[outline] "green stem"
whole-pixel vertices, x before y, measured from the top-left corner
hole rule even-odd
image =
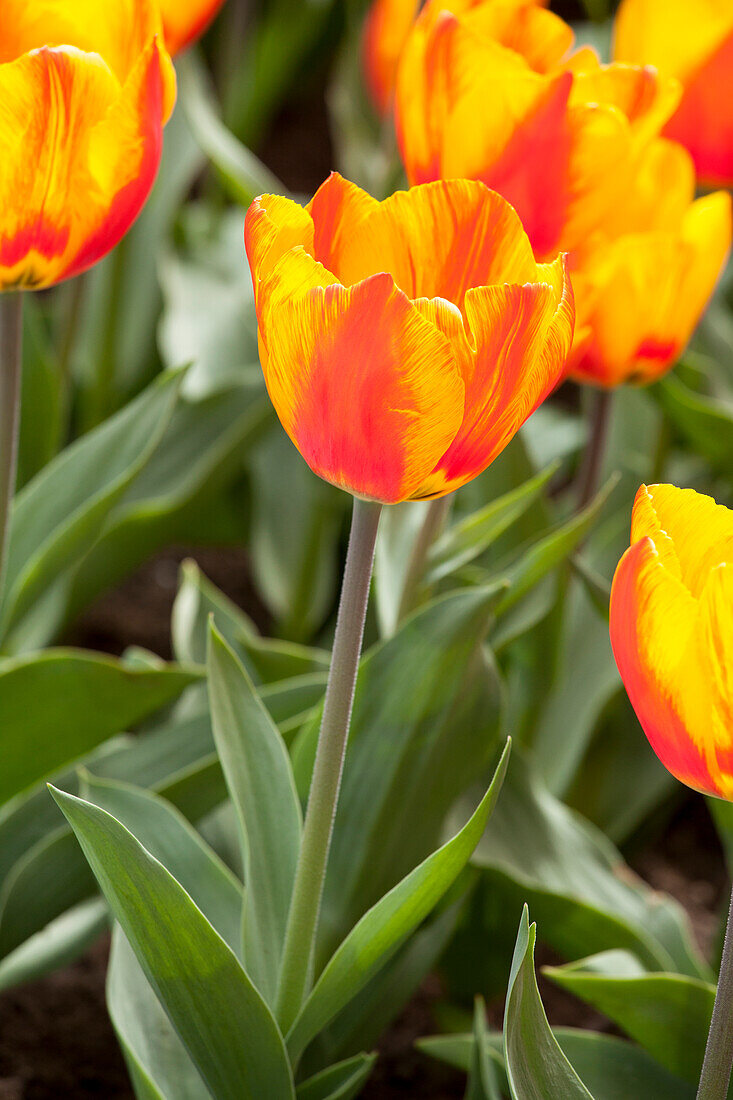
[[[723,1100],[727,1097],[733,1059],[733,892],[729,909],[717,988],[713,1011],[697,1095],[697,1100]]]
[[[578,479],[579,488],[578,492],[577,511],[582,510],[590,501],[597,491],[606,451],[609,423],[612,404],[613,390],[597,389],[592,391],[591,398],[592,402],[590,410],[588,440]]]
[[[11,507],[15,491],[20,420],[22,368],[22,310],[23,300],[21,292],[1,292],[0,297],[0,595],[3,589],[6,567]]]
[[[355,499],[350,537],[323,713],[285,939],[275,1013],[284,1034],[289,1030],[304,1000],[310,980],[323,886],[342,774],[364,627],[381,504]]]
[[[414,607],[425,567],[426,559],[431,546],[442,530],[451,507],[453,496],[449,494],[431,502],[422,525],[415,541],[405,576],[398,614],[398,621],[402,620]]]

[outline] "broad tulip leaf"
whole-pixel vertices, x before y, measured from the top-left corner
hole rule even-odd
[[[554,798],[518,752],[514,752],[500,803],[474,854],[473,863],[490,873],[490,890],[500,893],[507,912],[528,900],[542,924],[543,939],[566,957],[618,946],[634,951],[650,968],[677,970],[699,977],[709,972],[693,946],[688,921],[680,905],[644,885],[624,864],[620,854],[602,833]]]
[[[583,1029],[555,1028],[553,1032],[563,1052],[596,1100],[627,1100],[641,1098],[648,1100],[694,1100],[696,1088],[672,1075],[640,1048],[614,1036]],[[474,1046],[474,1036],[470,1034],[455,1034],[418,1039],[416,1046],[424,1053],[459,1069],[469,1070]],[[501,1034],[495,1032],[488,1035],[486,1040],[489,1056],[503,1057],[503,1039]]]
[[[526,905],[521,919],[509,981],[504,1019],[504,1055],[506,1072],[512,1097],[516,1100],[555,1100],[561,1096],[564,1100],[592,1100],[592,1095],[575,1072],[559,1045],[548,1023],[537,985],[534,964],[536,924],[529,925],[528,911]]]
[[[670,374],[659,381],[651,390],[666,414],[685,438],[695,453],[704,455],[713,466],[725,473],[729,472],[733,463],[733,406],[696,393],[684,385],[675,374]]]
[[[371,1074],[377,1055],[361,1053],[351,1058],[330,1066],[302,1082],[296,1090],[296,1100],[351,1100],[358,1095]]]
[[[607,952],[563,967],[546,967],[543,972],[558,985],[591,1004],[606,1015],[672,1073],[692,1084],[698,1081],[714,1001],[715,987],[711,984],[687,975],[667,973],[645,973],[633,957],[623,952]]]
[[[200,679],[200,671],[171,665],[155,669],[133,669],[116,659],[70,649],[56,649],[0,662],[0,726],[3,732],[3,766],[0,772],[0,803],[88,752],[105,739],[130,727],[174,700],[186,687]]]
[[[473,1043],[466,1091],[464,1100],[501,1100],[500,1084],[496,1065],[487,1041],[487,1028],[485,1004],[482,997],[475,997]]]
[[[115,925],[106,983],[107,1008],[125,1059],[138,1100],[210,1100],[211,1096],[180,1038],[150,985],[119,925]]]
[[[284,1045],[272,1014],[232,952],[175,878],[153,857],[128,830],[105,811],[77,797],[51,789],[74,830],[104,894],[148,978],[215,1100],[230,1100],[234,1096],[249,1100],[270,1096],[275,1100],[292,1100],[294,1092],[290,1068]]]
[[[41,471],[16,497],[11,516],[2,623],[3,632],[16,623],[47,586],[94,544],[110,511],[152,455],[172,414],[181,380],[181,372],[167,372],[118,414],[67,448]]]
[[[244,915],[244,956],[248,972],[269,1002],[275,995],[301,839],[302,817],[288,753],[279,731],[258,696],[242,665],[212,624],[209,645],[208,673],[213,732],[226,781],[237,815],[242,837],[242,853],[247,887]]]
[[[548,468],[515,489],[503,495],[477,511],[458,520],[433,544],[428,557],[426,584],[434,584],[475,559],[482,553],[530,508],[542,494],[552,476],[557,472],[558,464],[553,462]]]
[[[430,502],[409,501],[384,509],[380,522],[375,552],[374,573],[374,601],[381,637],[388,637],[395,633],[398,625],[404,588],[415,544],[430,507]]]
[[[318,1033],[355,995],[393,955],[438,903],[466,865],[485,827],[500,792],[509,758],[510,746],[509,741],[503,752],[489,789],[468,821],[454,837],[431,855],[379,901],[364,915],[337,949],[319,977],[287,1037],[288,1047],[297,1057]]]
[[[229,869],[176,809],[154,793],[117,781],[101,780],[83,771],[80,794],[88,802],[104,810],[118,822],[131,831],[152,857],[158,860],[182,886],[214,928],[235,953],[239,954],[239,933],[243,900],[243,888]]]
[[[483,777],[496,749],[502,699],[499,678],[491,655],[482,648],[497,596],[495,588],[464,590],[436,600],[406,620],[394,636],[376,645],[362,658],[357,684],[341,792],[328,867],[322,913],[324,939],[321,952],[332,948],[367,910],[439,844],[447,812],[468,784]],[[307,745],[309,761],[314,753],[317,723],[305,730],[293,762],[302,792],[307,787],[301,754]]]

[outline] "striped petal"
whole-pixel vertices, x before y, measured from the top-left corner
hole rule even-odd
[[[285,253],[299,246],[312,255],[314,237],[313,222],[308,212],[292,200],[276,195],[261,195],[248,208],[245,220],[245,246],[252,275],[256,302],[263,284]]]
[[[664,131],[671,138],[682,143],[691,153],[699,178],[711,185],[733,185],[733,30],[687,83],[680,107]]]
[[[0,147],[4,167],[0,182],[0,288],[48,286],[93,264],[119,241],[139,212],[152,186],[160,158],[163,123],[172,73],[168,56],[154,38],[139,56],[122,86],[102,58],[71,47],[45,48],[21,55],[16,61],[0,65]]]
[[[362,56],[364,73],[368,91],[379,114],[386,115],[391,105],[399,59],[406,40],[419,8],[419,0],[373,0],[365,22],[362,44]]]
[[[314,255],[348,287],[376,272],[387,271],[409,298],[443,298],[461,307],[468,288],[503,282],[523,282],[536,278],[536,266],[530,245],[517,215],[506,201],[477,181],[449,180],[395,194],[380,204],[335,174],[319,190],[309,207],[315,226]]]
[[[554,264],[540,270],[539,278],[548,280],[520,286],[493,286],[473,289],[466,294],[465,308],[473,347],[471,372],[466,378],[465,412],[460,429],[423,488],[421,496],[432,496],[449,492],[475,477],[496,458],[531,414],[563,377],[565,362],[572,340],[574,315],[571,290],[563,259],[559,258]]]
[[[160,0],[166,47],[171,55],[178,53],[203,34],[222,6],[224,0]]]
[[[359,496],[394,504],[412,496],[450,443],[462,420],[465,388],[448,341],[395,286],[389,274],[378,274],[349,288],[338,285],[314,288],[301,295],[278,296],[260,322],[268,352],[263,367],[268,390],[281,422],[305,460],[319,476]]]

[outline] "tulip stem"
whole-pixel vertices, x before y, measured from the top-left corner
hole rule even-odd
[[[21,292],[1,292],[0,297],[0,600],[2,596],[5,577],[11,508],[16,486],[21,397],[22,347],[22,312],[23,298]]]
[[[588,439],[579,474],[578,481],[579,486],[577,507],[580,512],[596,494],[605,456],[612,401],[612,391],[604,389],[596,389],[591,394],[592,403],[588,420]]]
[[[696,1100],[723,1100],[727,1097],[733,1059],[733,891],[728,915],[717,989],[701,1074]]]
[[[402,620],[414,607],[425,568],[426,559],[432,545],[442,530],[450,510],[452,501],[451,493],[430,502],[425,518],[416,538],[406,571],[398,613],[398,621]]]
[[[276,1014],[283,1033],[287,1033],[295,1019],[307,993],[311,975],[323,887],[342,774],[364,628],[381,504],[355,499],[350,536],[323,712],[284,944],[276,1006]]]

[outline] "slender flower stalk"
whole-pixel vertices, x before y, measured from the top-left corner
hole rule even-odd
[[[16,484],[18,442],[20,419],[22,351],[22,294],[18,292],[0,293],[0,593],[1,597],[5,574],[10,514]]]
[[[322,893],[343,768],[365,621],[381,504],[354,498],[352,525],[341,593],[331,664],[298,864],[285,939],[276,1008],[278,1020],[284,1033],[290,1028],[306,995],[310,980]]]
[[[733,892],[730,903],[716,995],[697,1095],[697,1100],[723,1100],[727,1097],[733,1062]]]
[[[428,554],[432,545],[441,533],[452,504],[453,494],[449,494],[431,502],[422,525],[418,533],[408,565],[400,601],[398,620],[404,619],[414,607]]]
[[[592,404],[589,416],[589,435],[578,478],[578,510],[582,510],[591,500],[596,493],[606,453],[608,430],[612,405],[612,390],[598,389],[592,392]]]

